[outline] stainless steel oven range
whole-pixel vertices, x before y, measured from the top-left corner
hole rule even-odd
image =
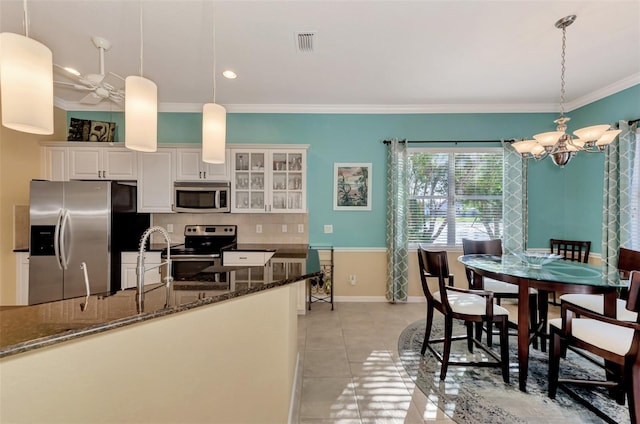
[[[183,245],[175,246],[170,249],[170,255],[172,262],[172,272],[174,280],[174,289],[190,290],[188,289],[201,290],[205,289],[214,290],[228,290],[231,280],[230,273],[227,268],[223,268],[221,252],[224,249],[234,249],[237,245],[237,225],[186,225],[184,232],[185,243]],[[162,257],[166,259],[166,248],[162,253]]]

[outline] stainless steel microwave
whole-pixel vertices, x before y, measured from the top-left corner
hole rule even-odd
[[[203,182],[174,182],[174,194],[173,211],[178,212],[203,213],[222,213],[230,211],[230,184],[227,182],[213,182],[209,183]]]

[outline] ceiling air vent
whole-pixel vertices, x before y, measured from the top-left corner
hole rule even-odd
[[[297,42],[297,47],[298,51],[306,53],[314,51],[314,42],[315,32],[306,31],[304,32],[296,32]]]

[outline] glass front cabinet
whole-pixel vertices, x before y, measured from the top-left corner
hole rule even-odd
[[[232,149],[232,200],[231,208],[232,212],[271,213],[306,213],[306,149]]]

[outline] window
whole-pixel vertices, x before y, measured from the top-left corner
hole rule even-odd
[[[462,238],[502,238],[503,223],[502,214],[503,192],[503,156],[502,149],[486,148],[470,150],[450,149],[409,149],[408,215],[409,223],[409,243],[420,243],[438,246],[453,246],[462,244]]]

